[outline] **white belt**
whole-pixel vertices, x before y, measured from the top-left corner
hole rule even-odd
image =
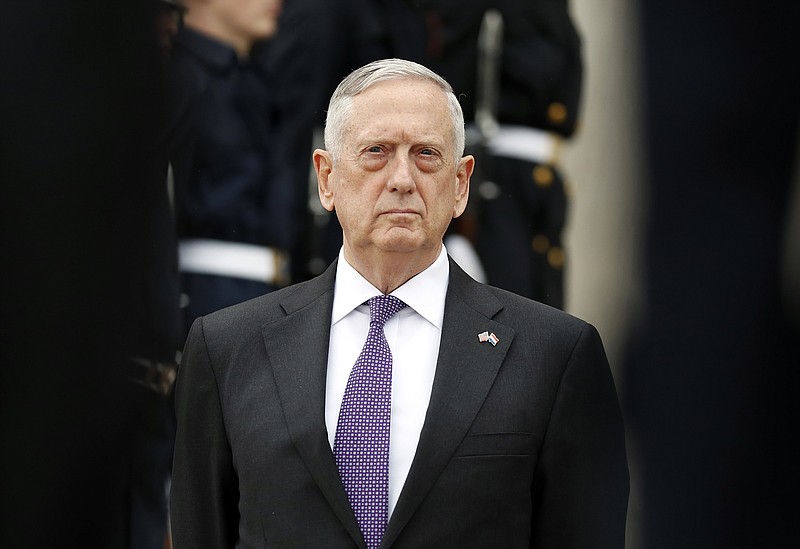
[[[557,160],[561,138],[555,134],[541,130],[522,126],[506,125],[501,125],[493,136],[489,139],[488,148],[494,155],[519,159],[533,162],[550,164],[554,164]]]
[[[288,261],[286,253],[277,249],[249,244],[206,239],[186,239],[179,242],[179,271],[187,273],[206,274],[247,279],[278,285],[282,285],[288,281]]]

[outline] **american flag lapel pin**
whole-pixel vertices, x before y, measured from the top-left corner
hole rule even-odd
[[[491,342],[492,346],[496,346],[500,339],[493,333],[490,334],[488,331],[485,331],[477,335],[480,342]]]

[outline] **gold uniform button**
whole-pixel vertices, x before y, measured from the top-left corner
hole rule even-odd
[[[554,246],[548,250],[547,255],[547,260],[550,266],[555,269],[562,269],[564,262],[564,255],[559,246]]]
[[[548,249],[550,246],[549,240],[544,234],[539,234],[533,237],[532,244],[532,248],[536,253],[543,254],[548,251]]]
[[[549,121],[553,124],[559,125],[563,124],[566,120],[567,116],[567,110],[566,106],[562,103],[558,102],[554,102],[549,105],[547,111],[547,117]]]
[[[552,170],[548,167],[544,165],[538,165],[533,168],[532,175],[533,180],[537,186],[544,188],[548,187],[552,184],[553,180],[553,174]]]

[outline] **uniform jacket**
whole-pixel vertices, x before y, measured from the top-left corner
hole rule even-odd
[[[385,548],[623,548],[628,491],[628,477],[622,421],[613,382],[599,335],[592,326],[562,312],[472,280],[451,260],[439,357],[430,403],[413,464],[382,541]],[[172,526],[175,548],[364,548],[364,543],[340,480],[326,432],[324,413],[326,368],[336,262],[322,276],[196,320],[188,339],[177,384],[176,400],[178,423],[172,490]],[[495,333],[499,343],[479,342],[478,333]]]
[[[175,179],[175,200],[178,234],[181,239],[200,238],[238,242],[289,249],[293,235],[291,213],[285,205],[292,202],[292,190],[279,160],[278,138],[272,125],[273,111],[268,74],[256,64],[237,57],[234,48],[185,26],[176,37],[169,65],[167,148]]]

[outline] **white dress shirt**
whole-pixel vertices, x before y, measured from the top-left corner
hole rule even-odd
[[[391,516],[413,461],[430,398],[440,343],[445,299],[449,278],[449,266],[446,249],[442,245],[442,250],[433,264],[390,294],[402,300],[407,306],[392,317],[384,326],[385,335],[393,356],[389,464],[389,516]],[[382,293],[365,279],[346,261],[342,250],[339,255],[335,284],[327,370],[325,414],[329,443],[333,447],[341,404],[351,370],[363,347],[369,328],[370,315],[367,300]]]

